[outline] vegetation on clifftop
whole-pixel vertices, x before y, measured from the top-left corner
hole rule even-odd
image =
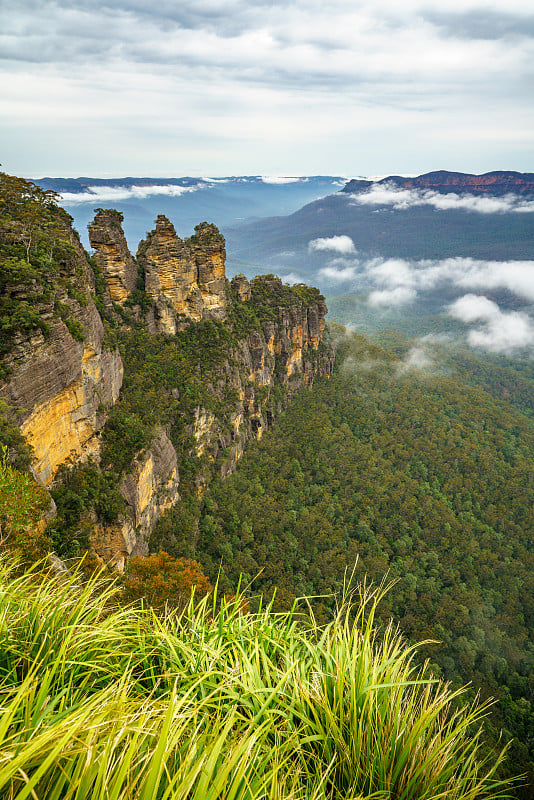
[[[1,360],[10,350],[13,340],[18,334],[39,331],[46,336],[50,326],[41,313],[46,310],[63,320],[75,338],[79,339],[83,336],[80,325],[71,315],[68,301],[87,303],[87,299],[77,289],[70,265],[76,255],[71,238],[74,234],[71,225],[72,218],[55,201],[57,196],[54,192],[44,191],[31,182],[0,172],[0,381],[7,376],[8,370]]]

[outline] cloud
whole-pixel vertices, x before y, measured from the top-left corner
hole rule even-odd
[[[305,282],[302,276],[294,272],[290,272],[281,276],[282,282],[291,285]]]
[[[332,259],[318,271],[319,277],[336,283],[357,282],[360,287],[365,286],[382,291],[401,289],[406,291],[396,293],[397,303],[404,297],[407,302],[412,302],[416,293],[432,291],[438,288],[454,287],[461,289],[506,290],[528,301],[534,302],[534,261],[487,261],[478,259],[457,257],[448,259],[411,261],[404,259],[389,259],[375,258],[366,260],[341,258]],[[374,304],[382,301],[376,299],[387,295],[375,295]]]
[[[489,321],[497,316],[501,313],[498,305],[484,296],[469,294],[460,298],[448,307],[448,310],[451,315],[462,321],[467,323],[477,321]]]
[[[414,301],[417,295],[416,291],[412,288],[404,287],[397,287],[393,289],[371,291],[368,300],[369,304],[375,306],[398,306],[405,305]]]
[[[271,176],[262,176],[261,180],[264,182],[262,183],[279,185],[294,183],[303,182],[307,182],[307,178],[297,177]]]
[[[334,259],[330,264],[320,269],[318,275],[326,280],[339,284],[354,281],[360,273],[359,262],[352,263],[344,259]]]
[[[317,238],[309,242],[308,246],[309,252],[318,251],[334,251],[339,253],[348,255],[356,252],[354,244],[351,238],[346,235],[338,235],[327,238]]]
[[[92,203],[115,202],[134,199],[143,199],[150,196],[161,196],[178,197],[185,193],[195,191],[201,188],[210,188],[202,183],[191,186],[165,185],[136,185],[124,187],[102,186],[89,186],[86,191],[79,193],[64,192],[60,196],[60,202],[68,207],[84,203]]]
[[[397,365],[396,372],[398,376],[415,371],[418,371],[432,374],[436,374],[437,370],[437,364],[428,351],[423,339],[416,345],[409,349],[402,361]]]
[[[458,299],[448,307],[448,313],[455,318],[467,323],[479,322],[484,323],[480,327],[471,329],[468,334],[468,341],[470,345],[498,353],[510,354],[515,351],[530,348],[534,345],[534,322],[526,313],[514,311],[503,312],[496,303],[483,296],[468,294]]]
[[[433,190],[403,189],[387,183],[372,186],[368,191],[350,195],[354,204],[363,205],[390,206],[396,210],[405,210],[418,206],[429,205],[438,210],[461,210],[475,212],[483,214],[506,213],[534,213],[534,201],[526,200],[513,194],[508,194],[502,197],[488,196],[476,196],[468,193],[459,195],[452,193],[443,194]]]
[[[434,17],[428,0],[331,0],[324,4],[300,0],[162,0],[156,4],[133,0],[21,0],[3,5],[0,51],[2,59],[0,98],[3,107],[2,160],[10,171],[26,174],[132,174],[134,168],[146,174],[316,174],[318,164],[330,174],[343,174],[355,168],[354,154],[357,147],[358,171],[387,173],[399,168],[412,173],[434,168],[437,162],[455,169],[490,169],[505,161],[509,168],[522,169],[531,150],[534,113],[530,99],[534,60],[532,12],[525,0],[442,0]]]

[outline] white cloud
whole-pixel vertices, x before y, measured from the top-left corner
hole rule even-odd
[[[286,184],[302,182],[306,182],[308,180],[306,178],[296,177],[272,176],[262,176],[261,180],[265,183],[268,184],[282,185]]]
[[[355,204],[362,205],[390,206],[396,210],[405,210],[416,206],[429,205],[438,210],[465,210],[483,214],[504,213],[534,213],[534,201],[529,201],[513,194],[508,194],[501,197],[467,194],[442,193],[432,190],[410,189],[399,188],[390,183],[374,185],[367,191],[350,195]]]
[[[165,0],[151,5],[139,0],[20,0],[2,5],[0,101],[3,107],[2,161],[10,171],[26,174],[198,174],[316,174],[318,166],[329,174],[419,172],[441,165],[454,169],[523,168],[531,151],[534,113],[530,99],[534,60],[530,4],[523,0],[442,0],[437,18],[427,0],[362,0],[358,3],[263,0]],[[500,35],[465,35],[474,25],[471,11],[501,15],[506,23]],[[444,25],[443,16],[456,15]]]
[[[65,192],[60,195],[60,202],[67,207],[84,203],[115,202],[134,199],[143,199],[150,196],[161,196],[178,197],[186,193],[195,191],[201,188],[209,188],[204,184],[197,184],[193,186],[161,185],[147,186],[143,185],[122,187],[104,186],[89,186],[87,191],[80,193]]]
[[[348,255],[356,252],[354,244],[351,238],[346,235],[338,235],[333,237],[323,238],[317,238],[309,242],[308,246],[309,252],[318,251],[333,251]]]
[[[398,306],[405,305],[414,301],[417,294],[413,288],[399,286],[393,289],[379,290],[371,292],[368,298],[369,304],[375,306]]]
[[[427,348],[421,339],[421,342],[413,347],[409,350],[400,364],[398,364],[396,371],[398,375],[403,375],[415,370],[427,373],[436,373],[436,363],[429,353]]]
[[[480,327],[471,329],[468,333],[468,341],[471,346],[481,348],[498,353],[509,353],[534,346],[534,322],[526,313],[514,311],[505,312],[501,310],[497,304],[485,297],[469,294],[460,298],[448,307],[448,314],[466,323],[479,322],[484,323]]]
[[[451,315],[462,321],[467,323],[481,320],[488,321],[499,316],[501,312],[498,305],[484,296],[469,294],[458,299],[447,308]]]
[[[347,262],[343,259],[336,259],[328,265],[319,270],[319,276],[327,280],[337,283],[343,283],[352,281],[360,274],[358,262],[353,263]],[[338,262],[342,262],[341,265],[337,266]]]
[[[302,276],[293,272],[291,272],[281,276],[281,278],[284,283],[292,285],[305,282]]]

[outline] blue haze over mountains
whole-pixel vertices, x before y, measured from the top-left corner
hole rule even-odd
[[[41,179],[36,183],[59,192],[87,247],[86,227],[97,207],[112,207],[124,212],[124,229],[132,253],[161,212],[170,218],[180,236],[189,236],[200,220],[214,221],[227,239],[227,275],[243,272],[249,277],[273,271],[288,282],[304,282],[318,286],[328,298],[330,318],[366,332],[395,328],[411,335],[454,337],[489,352],[530,357],[534,347],[534,174],[498,171],[480,177],[443,171],[412,178],[395,176],[382,179],[347,179],[340,176],[314,176],[298,178],[247,176],[212,179],[205,178]]]

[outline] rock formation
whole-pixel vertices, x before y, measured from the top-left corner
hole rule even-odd
[[[159,426],[150,447],[137,457],[133,470],[121,479],[121,492],[127,503],[127,511],[117,523],[97,526],[93,542],[94,549],[103,560],[121,571],[129,557],[133,555],[147,555],[150,535],[157,521],[165,511],[172,507],[179,498],[178,490],[179,478],[176,452],[164,430]]]
[[[119,350],[106,344],[106,328],[116,338],[124,318],[134,331],[183,335],[196,321],[218,321],[209,332],[217,352],[207,371],[202,351],[191,368],[201,400],[180,402],[180,393],[188,394],[190,377],[180,389],[156,384],[153,390],[171,393],[175,416],[154,420],[152,441],[136,454],[127,475],[115,474],[116,484],[126,502],[126,511],[112,524],[97,519],[95,510],[86,512],[92,526],[94,551],[120,569],[131,554],[146,554],[151,533],[161,515],[180,500],[179,464],[188,468],[189,491],[201,493],[203,485],[217,472],[224,477],[233,471],[249,439],[260,438],[298,389],[333,371],[334,350],[323,338],[326,307],[317,289],[284,286],[278,277],[264,276],[249,282],[242,274],[229,283],[225,276],[225,242],[215,225],[200,223],[191,237],[182,242],[168,218],[160,214],[155,228],[139,246],[138,259],[144,271],[146,295],[135,309],[115,313],[113,303],[124,304],[137,287],[137,265],[128,251],[118,212],[99,209],[89,231],[97,264],[106,282],[97,280],[66,215],[64,232],[69,239],[68,256],[57,262],[60,274],[46,287],[28,283],[10,286],[10,294],[23,304],[34,296],[40,298],[36,306],[41,325],[18,330],[2,362],[8,376],[0,386],[0,397],[6,399],[33,451],[33,467],[36,477],[51,488],[61,465],[75,465],[91,456],[94,469],[100,469],[100,432],[122,386],[123,366]],[[180,459],[173,443],[180,442]]]
[[[122,361],[118,352],[105,346],[103,323],[91,297],[94,280],[80,245],[78,243],[75,257],[65,264],[63,278],[76,282],[82,303],[72,298],[65,289],[59,299],[63,308],[68,309],[68,321],[79,324],[83,341],[74,338],[67,325],[55,312],[54,303],[41,303],[38,308],[41,319],[47,323],[49,330],[46,336],[39,330],[18,334],[9,353],[4,360],[10,372],[8,379],[0,385],[0,397],[5,398],[17,416],[22,432],[34,450],[34,473],[46,485],[50,485],[62,464],[75,462],[99,450],[98,432],[105,423],[106,412],[118,397],[123,375]]]
[[[250,301],[254,307],[255,294],[273,298],[269,313],[263,316],[260,330],[250,330],[245,338],[239,340],[232,359],[220,364],[220,376],[217,383],[209,387],[211,397],[222,398],[229,387],[235,391],[238,399],[228,408],[224,418],[218,419],[206,409],[198,408],[190,429],[196,443],[196,456],[205,455],[213,462],[221,453],[226,453],[219,470],[223,477],[233,473],[249,439],[261,437],[274,423],[277,415],[301,387],[311,385],[317,377],[331,375],[336,353],[331,343],[322,341],[325,325],[326,304],[318,291],[311,300],[278,305],[276,298],[278,292],[284,288],[280,279],[273,276],[259,276],[251,282],[242,302]],[[283,399],[275,400],[271,391],[278,385],[284,386]],[[241,278],[238,283],[243,287]]]
[[[109,209],[98,209],[93,222],[88,228],[91,247],[96,251],[95,259],[107,282],[112,301],[122,305],[135,289],[137,285],[138,268],[133,259],[128,248],[122,227],[123,216],[120,212]]]
[[[177,236],[173,224],[163,215],[159,215],[156,222],[156,228],[140,243],[137,254],[138,261],[145,273],[145,290],[154,302],[154,325],[157,330],[166,333],[174,333],[180,329],[184,319],[196,321],[203,319],[224,319],[226,306],[225,254],[224,239],[214,225],[203,223],[195,228],[197,233],[184,242]]]
[[[231,280],[231,285],[237,293],[239,300],[245,302],[251,299],[251,291],[250,284],[246,276],[242,274],[238,274]]]

